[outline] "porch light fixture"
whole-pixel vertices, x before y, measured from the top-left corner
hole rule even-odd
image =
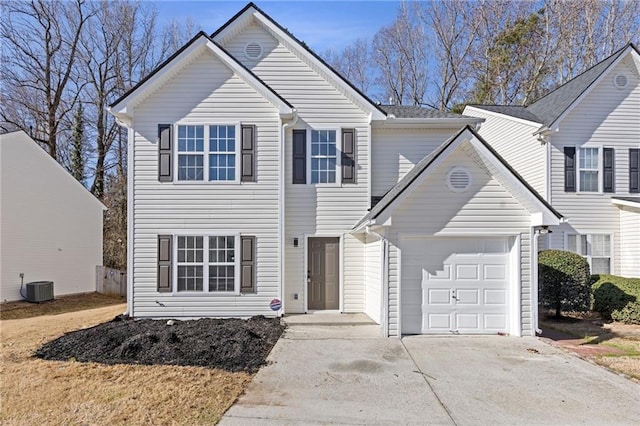
[[[293,246],[295,247],[299,247],[299,240],[296,236],[294,239],[293,237]]]

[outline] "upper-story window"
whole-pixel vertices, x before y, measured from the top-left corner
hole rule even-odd
[[[204,126],[194,126],[180,125],[178,128],[178,180],[189,180],[196,181],[203,180],[204,160]]]
[[[579,148],[568,146],[564,148],[565,161],[565,173],[564,180],[565,192],[610,193],[615,193],[615,153],[613,148],[607,147],[583,147]]]
[[[581,148],[579,151],[579,181],[580,185],[579,190],[582,192],[599,192],[599,148]]]
[[[190,124],[158,124],[158,181],[163,182],[171,182],[175,180],[185,182],[257,182],[256,158],[257,154],[257,139],[258,129],[255,125],[242,123],[237,125],[219,124],[196,125]]]
[[[292,184],[355,184],[357,171],[357,141],[355,129],[329,130],[311,129],[313,130],[294,129],[292,136]]]
[[[236,127],[232,125],[178,125],[177,151],[178,155],[177,176],[179,181],[235,181],[237,177]],[[205,153],[205,141],[208,141],[207,149]]]
[[[311,130],[311,168],[311,183],[336,183],[337,160],[336,137],[336,130]]]
[[[209,181],[232,181],[236,179],[236,153],[235,130],[235,126],[230,126],[214,125],[209,127]]]

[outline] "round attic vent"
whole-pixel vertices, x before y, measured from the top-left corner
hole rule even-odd
[[[250,42],[245,45],[244,53],[245,51],[245,56],[249,59],[254,59],[252,60],[258,59],[261,57],[263,52],[262,47],[258,42]]]
[[[622,74],[617,74],[614,78],[614,86],[617,88],[621,89],[625,88],[628,84],[628,79],[626,75]]]
[[[464,167],[454,167],[447,172],[446,182],[448,187],[451,191],[456,192],[463,192],[469,189],[470,185],[471,187],[472,180],[470,172]]]

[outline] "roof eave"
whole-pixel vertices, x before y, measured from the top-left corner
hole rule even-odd
[[[375,127],[384,127],[388,128],[401,127],[408,128],[424,127],[426,126],[434,128],[450,128],[454,127],[458,128],[470,125],[474,126],[485,121],[483,118],[471,117],[449,118],[438,117],[430,118],[398,118],[390,114],[386,119],[375,123]]]

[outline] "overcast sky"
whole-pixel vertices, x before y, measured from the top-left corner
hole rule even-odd
[[[357,38],[371,38],[380,28],[393,22],[399,5],[399,1],[277,1],[263,0],[254,2],[260,8],[299,39],[304,41],[316,52],[321,54],[328,49],[340,50]],[[207,33],[213,32],[245,6],[249,1],[214,1],[210,0],[192,1],[172,1],[156,0],[160,24],[176,19],[185,19],[190,18]]]

